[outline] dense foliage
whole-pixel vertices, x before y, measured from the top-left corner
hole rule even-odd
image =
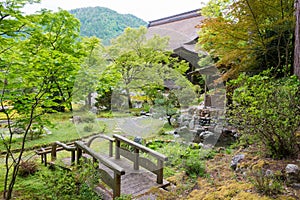
[[[75,9],[70,11],[70,13],[80,20],[81,24],[81,35],[89,37],[94,36],[102,39],[104,45],[108,45],[110,42],[110,40],[122,34],[125,28],[129,27],[136,28],[140,26],[146,26],[147,24],[146,22],[130,14],[120,14],[110,9],[102,7],[88,7],[86,8],[81,8]]]
[[[20,10],[25,4],[33,1],[14,1],[8,0],[0,3],[0,39],[1,43],[0,56],[0,67],[1,71],[0,76],[0,106],[8,125],[1,131],[0,135],[7,152],[5,161],[6,169],[3,198],[7,199],[11,198],[14,185],[26,144],[29,135],[35,131],[34,129],[41,130],[46,123],[47,125],[47,120],[42,120],[41,116],[49,112],[64,111],[65,108],[72,110],[71,101],[75,76],[84,61],[88,51],[84,44],[81,40],[79,34],[80,25],[78,20],[67,11],[61,10],[55,13],[45,10],[33,15],[24,15]],[[19,146],[20,152],[13,154],[11,145],[16,134],[21,136],[22,140]]]
[[[101,83],[99,83],[98,91],[99,95],[98,102],[99,107],[102,106],[109,108],[108,103],[113,104],[113,109],[118,110],[132,108],[132,96],[139,94],[147,96],[150,102],[154,103],[152,97],[156,97],[157,91],[165,88],[163,87],[177,87],[176,97],[180,99],[180,103],[185,103],[194,99],[192,97],[188,99],[191,95],[187,95],[192,87],[182,74],[188,70],[188,63],[184,61],[179,61],[179,59],[171,56],[171,52],[166,50],[168,43],[168,38],[162,38],[155,36],[152,38],[146,39],[147,28],[141,27],[138,29],[127,28],[122,35],[113,40],[111,45],[107,47],[107,56],[111,61],[102,72],[100,76]],[[167,85],[164,80],[168,80],[174,85]],[[106,97],[111,96],[111,103]],[[176,88],[168,88],[172,90]]]
[[[45,184],[43,186],[45,189],[42,195],[42,199],[55,199],[60,200],[58,199],[75,200],[83,200],[88,199],[92,200],[103,199],[94,192],[92,188],[94,188],[100,177],[100,173],[96,170],[94,166],[86,164],[78,168],[76,168],[71,171],[67,171],[58,167],[57,167],[52,171],[44,171],[41,181]]]
[[[236,78],[241,71],[246,71],[252,74],[271,68],[273,69],[272,73],[279,77],[291,75],[293,63],[293,43],[294,25],[295,21],[294,16],[294,0],[288,0],[287,1],[275,0],[268,1],[262,0],[241,0],[237,1],[227,0],[211,0],[207,7],[203,8],[202,13],[208,18],[199,26],[202,28],[199,35],[199,43],[205,50],[209,52],[216,62],[219,69],[224,73],[223,77],[226,81],[229,78]]]
[[[263,144],[266,149],[268,154],[276,158],[284,158],[297,156],[299,152],[299,144],[297,144],[297,137],[295,133],[299,125],[300,119],[300,83],[296,76],[280,79],[275,79],[270,77],[270,73],[265,73],[251,77],[248,77],[243,74],[237,79],[231,82],[236,86],[240,86],[235,91],[233,97],[234,102],[231,112],[232,121],[239,130],[243,137],[253,141],[253,137],[255,137],[259,143]]]

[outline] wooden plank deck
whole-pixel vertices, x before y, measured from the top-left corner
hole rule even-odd
[[[146,197],[148,198],[147,194],[151,188],[165,188],[170,183],[163,179],[163,164],[168,158],[164,155],[128,139],[125,137],[114,133],[113,138],[100,134],[91,138],[87,143],[87,144],[80,141],[75,142],[76,147],[70,147],[57,141],[52,147],[51,152],[50,151],[52,160],[56,161],[56,155],[57,145],[61,146],[68,151],[71,151],[72,159],[68,158],[62,159],[63,164],[66,169],[71,165],[71,159],[73,164],[77,164],[82,157],[86,161],[90,160],[99,163],[99,170],[101,178],[101,182],[95,188],[98,193],[102,193],[103,198],[109,200],[124,194],[130,195],[135,199],[140,199]],[[109,150],[108,154],[101,152],[97,152],[90,147],[92,142],[99,138],[109,140]],[[130,151],[121,147],[121,142],[130,146],[134,150]],[[115,142],[115,154],[113,158],[113,145]],[[75,158],[75,149],[77,152],[77,161]],[[47,154],[45,154],[45,162]]]
[[[165,180],[164,179],[162,184],[158,184],[156,181],[156,175],[149,171],[141,167],[140,168],[139,170],[134,170],[133,167],[133,162],[132,162],[125,158],[121,157],[120,159],[116,159],[112,157],[110,157],[106,158],[122,167],[125,171],[125,175],[121,176],[121,194],[130,194],[134,198],[141,196],[146,193],[152,188],[154,187],[159,188],[163,188],[169,185],[169,184],[170,183]],[[112,199],[112,191],[107,189],[107,191],[103,190],[104,193],[105,191],[104,197],[105,196],[104,200]],[[113,172],[109,169],[103,165],[100,164],[99,167],[107,172],[112,176],[113,176]],[[103,187],[99,187],[101,188],[103,189]]]
[[[163,188],[171,184],[164,179],[162,184],[158,184],[156,181],[156,175],[153,173],[147,170],[142,167],[138,170],[133,170],[133,164],[134,163],[123,157],[116,159],[113,157],[104,156],[109,160],[117,164],[125,170],[125,175],[121,176],[121,194],[125,194],[132,195],[133,198],[137,198],[142,196],[148,192],[152,188]],[[100,183],[96,189],[97,191],[103,195],[104,200],[109,200],[113,199],[112,196],[113,193],[111,189],[107,187]],[[108,168],[100,163],[99,168],[103,169],[113,177],[113,171]],[[69,167],[71,163],[70,158],[66,158],[62,160]]]

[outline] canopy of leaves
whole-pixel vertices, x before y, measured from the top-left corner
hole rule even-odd
[[[137,28],[141,26],[145,26],[148,24],[141,19],[129,14],[120,14],[110,9],[102,7],[88,7],[86,8],[81,8],[75,9],[70,11],[70,13],[80,20],[81,24],[81,35],[89,37],[94,36],[103,39],[103,44],[108,45],[111,39],[115,38],[123,33],[124,29],[128,27]]]
[[[117,96],[126,96],[128,100],[127,104],[130,108],[131,100],[130,92],[136,93],[141,93],[149,97],[150,100],[156,97],[157,90],[166,87],[165,80],[172,80],[172,83],[177,84],[185,84],[184,86],[190,86],[187,80],[183,81],[183,75],[189,67],[185,61],[180,61],[176,58],[171,56],[172,52],[166,50],[168,45],[168,38],[163,38],[156,36],[149,39],[146,38],[147,29],[143,26],[138,29],[126,28],[123,34],[113,40],[111,45],[107,47],[107,54],[108,58],[111,62],[106,68],[100,78],[102,80],[99,88],[98,89],[99,94],[104,98],[108,95],[113,95],[113,98],[117,98]],[[182,89],[186,87],[179,87]],[[111,93],[113,89],[114,94]]]
[[[71,95],[76,73],[88,52],[83,48],[79,35],[79,21],[67,11],[60,10],[55,13],[45,10],[33,15],[23,15],[19,10],[27,1],[23,1],[8,0],[0,3],[0,40],[1,44],[0,51],[0,103],[1,109],[6,117],[7,123],[7,130],[1,131],[0,135],[7,152],[6,157],[6,173],[4,183],[4,192],[3,197],[10,200],[18,170],[26,144],[27,136],[34,127],[42,127],[46,122],[40,118],[44,113],[56,110],[62,106],[67,106],[70,102]],[[15,133],[15,128],[21,130],[22,140],[20,144],[20,152],[12,154],[11,145],[13,137]],[[8,139],[3,139],[8,136]]]
[[[237,76],[240,71],[247,71],[252,73],[256,73],[265,69],[273,67],[273,74],[280,76],[289,75],[291,69],[293,52],[294,8],[293,9],[294,1],[292,0],[283,1],[279,0],[240,0],[236,1],[224,0],[211,0],[207,7],[203,9],[203,13],[209,17],[200,25],[201,29],[199,35],[199,44],[215,58],[217,66],[222,70],[224,74],[223,78],[226,80]]]

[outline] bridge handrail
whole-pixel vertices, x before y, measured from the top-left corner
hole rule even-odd
[[[57,150],[58,152],[57,146],[60,146],[64,149],[59,150],[61,151],[62,150],[71,151],[71,164],[73,165],[75,162],[75,154],[76,148],[75,146],[71,146],[61,142],[57,141],[52,144],[51,159],[52,162],[56,160],[57,154]]]
[[[112,135],[115,139],[115,157],[116,159],[120,159],[120,155],[121,155],[132,161],[134,165],[133,166],[134,170],[139,170],[139,166],[141,166],[147,169],[157,175],[157,181],[155,181],[159,184],[163,184],[163,169],[164,161],[168,161],[168,157],[149,148],[135,142],[117,134]],[[121,147],[120,143],[122,142],[126,143],[129,145],[134,148],[134,153],[129,152],[125,151],[120,148]],[[150,155],[157,159],[157,164],[155,164],[150,160],[149,159],[140,157],[140,151],[141,151]]]
[[[98,138],[102,138],[107,140],[111,142],[114,142],[115,140],[115,139],[103,134],[100,134],[96,135],[90,138],[86,143],[86,144],[89,148],[91,144],[94,140]]]
[[[96,139],[99,138],[105,139],[109,141],[109,156],[112,157],[113,155],[113,143],[115,140],[115,139],[103,134],[100,134],[96,135],[90,138],[86,143],[87,146],[90,147],[92,142]]]
[[[98,160],[107,167],[109,168],[115,172],[120,175],[124,175],[125,174],[125,170],[123,168],[116,164],[112,162],[106,158],[100,155],[92,149],[86,146],[83,142],[79,141],[77,141],[76,140],[75,145],[86,153],[93,157],[94,158]],[[78,154],[77,159],[80,159],[81,156],[79,152],[79,156]]]
[[[59,141],[56,141],[55,144],[59,146],[63,147],[63,149],[68,151],[72,151],[76,150],[76,147],[75,146],[71,146],[66,144]]]
[[[114,134],[113,137],[117,140],[124,142],[144,152],[149,154],[158,159],[162,161],[167,161],[168,159],[168,157],[149,148],[137,143],[122,136],[117,134]]]
[[[120,196],[121,194],[121,176],[125,174],[125,170],[123,168],[97,153],[89,147],[83,142],[79,141],[75,141],[75,145],[77,149],[77,161],[78,165],[80,163],[80,159],[82,155],[82,151],[92,156],[94,164],[95,163],[100,163],[104,165],[113,171],[114,175],[112,178],[108,173],[103,170],[99,169],[100,173],[102,173],[101,179],[109,186],[112,188],[113,192],[113,199]]]

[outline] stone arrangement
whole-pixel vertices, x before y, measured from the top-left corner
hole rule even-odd
[[[178,126],[175,130],[173,134],[179,136],[184,139],[185,142],[192,143],[197,143],[203,147],[212,147],[216,145],[221,146],[227,144],[236,140],[238,136],[234,128],[231,127],[226,121],[224,114],[224,110],[213,108],[205,108],[201,106],[193,107],[186,110],[182,111],[182,113],[178,118],[177,116],[176,122]]]

